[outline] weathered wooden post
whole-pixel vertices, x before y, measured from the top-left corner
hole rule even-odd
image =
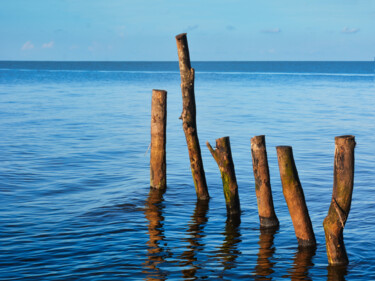
[[[253,168],[255,183],[255,188],[257,200],[258,207],[258,211],[260,222],[260,227],[277,227],[279,223],[278,219],[275,213],[274,208],[271,188],[267,154],[265,142],[265,135],[251,137],[251,148]]]
[[[311,246],[315,247],[316,245],[315,235],[314,234],[303,191],[295,164],[293,154],[292,147],[288,146],[276,146],[280,174],[284,196],[290,213],[298,243],[300,247]]]
[[[220,171],[223,184],[224,194],[226,203],[228,218],[231,220],[240,215],[240,205],[238,191],[238,187],[236,179],[235,171],[231,152],[230,141],[229,137],[224,137],[216,140],[216,146],[215,151],[212,147],[207,141],[206,144],[216,162],[218,166]]]
[[[356,144],[354,136],[347,135],[335,137],[334,175],[333,190],[332,199],[328,214],[324,220],[323,224],[325,233],[328,261],[330,265],[345,265],[349,262],[346,251],[343,238],[343,232],[350,210],[352,197],[354,176],[354,149]]]
[[[166,122],[167,114],[166,110],[167,104],[167,92],[163,90],[153,90],[152,93],[151,125],[151,142],[150,165],[150,186],[153,188],[162,189],[166,189]]]
[[[205,175],[197,131],[196,124],[196,109],[194,87],[195,70],[191,67],[190,58],[186,33],[184,33],[176,36],[177,47],[179,60],[179,64],[181,79],[181,85],[183,104],[183,108],[181,116],[184,131],[187,143],[189,154],[192,173],[194,183],[198,199],[201,200],[205,200],[209,199],[209,195]]]

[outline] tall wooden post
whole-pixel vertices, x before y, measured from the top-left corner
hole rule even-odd
[[[267,154],[265,142],[265,135],[251,137],[251,148],[255,186],[260,224],[261,227],[276,227],[280,224],[275,213],[274,208],[271,188]]]
[[[293,154],[292,147],[288,146],[276,146],[281,180],[283,189],[283,193],[291,216],[295,232],[299,246],[303,247],[306,246],[316,246],[316,241],[306,203],[303,191],[295,164]]]
[[[229,219],[235,219],[235,216],[240,216],[240,205],[238,192],[238,188],[232,156],[231,152],[230,141],[229,137],[224,137],[216,140],[216,149],[214,150],[211,145],[207,141],[206,144],[207,146],[218,165],[220,171],[223,184],[224,194],[225,197],[228,216]]]
[[[151,125],[151,142],[150,165],[150,186],[153,188],[162,189],[166,189],[166,122],[167,114],[166,110],[167,102],[167,92],[163,90],[153,90],[152,93]]]
[[[196,109],[194,87],[194,80],[195,72],[193,68],[191,68],[190,58],[186,34],[184,33],[176,36],[177,47],[179,60],[179,64],[181,79],[181,85],[183,104],[183,108],[181,116],[183,127],[187,143],[189,154],[192,173],[194,183],[198,199],[201,200],[205,200],[209,199],[209,195],[205,175],[197,131],[196,124]]]
[[[348,135],[335,137],[334,175],[333,190],[332,199],[328,214],[324,220],[323,224],[325,232],[326,244],[328,260],[329,264],[334,265],[345,265],[349,263],[343,239],[343,232],[350,210],[352,197],[354,177],[354,149],[356,144],[354,136]]]

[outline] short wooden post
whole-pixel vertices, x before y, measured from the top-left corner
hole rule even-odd
[[[275,213],[274,208],[271,188],[267,154],[265,140],[265,135],[251,137],[251,148],[253,168],[255,183],[255,188],[257,200],[259,218],[261,227],[277,227],[279,223],[278,219]]]
[[[167,102],[167,92],[163,90],[153,90],[152,93],[151,123],[151,142],[150,165],[150,186],[153,188],[162,189],[166,189],[166,124],[167,114],[166,110]]]
[[[177,47],[179,60],[179,64],[181,79],[181,85],[183,104],[183,110],[180,118],[182,119],[184,131],[187,143],[189,154],[192,173],[194,183],[198,199],[201,200],[205,200],[209,199],[209,195],[206,180],[198,137],[196,123],[196,109],[194,87],[194,80],[195,72],[193,68],[191,68],[190,58],[186,34],[184,33],[176,36]]]
[[[292,147],[288,146],[276,146],[281,180],[282,184],[283,192],[292,220],[299,246],[303,247],[306,246],[316,246],[316,242],[310,218],[306,204],[304,194],[295,164],[293,154]]]
[[[346,251],[343,238],[343,232],[350,210],[352,197],[354,176],[354,149],[356,144],[354,136],[348,135],[335,137],[334,175],[333,190],[332,199],[328,214],[324,220],[323,224],[325,233],[328,261],[330,265],[345,265],[349,263],[348,257]]]
[[[232,156],[231,152],[230,141],[229,137],[224,137],[216,140],[216,146],[215,151],[212,147],[207,141],[206,144],[216,162],[217,162],[221,175],[222,180],[228,216],[230,219],[234,216],[240,216],[240,204],[239,200],[238,189],[235,172]]]

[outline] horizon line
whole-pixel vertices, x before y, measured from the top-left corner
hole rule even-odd
[[[1,60],[0,58],[0,62],[102,62],[100,63],[106,62],[110,63],[125,62],[129,63],[130,62],[153,62],[158,63],[173,62],[178,63],[178,60]],[[375,57],[374,60],[206,60],[208,61],[202,60],[191,60],[191,62],[228,62],[284,62],[375,62]]]

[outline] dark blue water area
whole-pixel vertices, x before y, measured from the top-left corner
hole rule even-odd
[[[197,203],[180,115],[182,107],[178,62],[0,62],[0,280],[239,280],[375,280],[374,250],[375,200],[375,82],[372,62],[192,62],[196,72],[196,95],[198,131],[211,200],[207,204]],[[334,136],[352,134],[356,136],[354,192],[350,214],[344,232],[345,242],[350,264],[340,268],[328,266],[322,222],[327,214],[332,194],[333,176]],[[315,252],[299,250],[288,208],[283,197],[275,147],[279,145],[291,145],[318,244]],[[167,153],[167,191],[162,196],[149,190],[149,160],[151,97],[152,88],[168,90]],[[250,150],[250,137],[262,134],[266,135],[272,189],[276,213],[280,221],[280,228],[274,232],[260,231]],[[226,211],[219,169],[204,143],[229,135],[239,188],[242,215],[240,225],[226,222]]]

